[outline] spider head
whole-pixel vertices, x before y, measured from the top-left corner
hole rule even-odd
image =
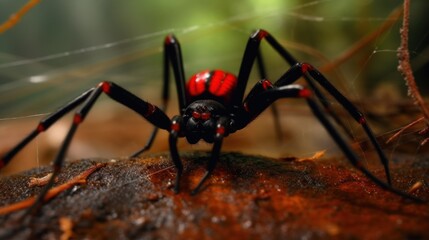
[[[183,117],[185,129],[185,135],[189,143],[193,144],[197,142],[202,139],[207,142],[211,144],[214,140],[214,136],[216,131],[216,124],[220,116],[227,116],[227,111],[225,107],[217,101],[211,100],[197,100],[189,105],[186,109]]]

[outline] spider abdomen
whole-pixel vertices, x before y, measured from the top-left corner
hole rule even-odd
[[[189,81],[187,85],[187,90],[188,96],[192,102],[199,99],[212,99],[220,101],[224,104],[226,104],[229,102],[235,88],[237,84],[237,80],[236,76],[230,73],[220,70],[207,70],[198,73],[192,76]]]

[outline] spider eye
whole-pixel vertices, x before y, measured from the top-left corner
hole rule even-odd
[[[211,115],[211,113],[209,112],[205,112],[201,114],[201,118],[204,120],[206,120],[210,119]]]
[[[199,119],[201,116],[202,115],[198,112],[194,111],[193,113],[192,111],[192,117],[195,119]]]

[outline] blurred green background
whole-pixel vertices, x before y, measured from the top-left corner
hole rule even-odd
[[[112,80],[138,93],[146,94],[155,103],[158,93],[153,96],[153,89],[160,89],[161,67],[161,46],[164,36],[172,31],[181,42],[185,60],[187,76],[203,69],[220,68],[236,73],[243,53],[245,43],[250,32],[257,28],[265,28],[282,41],[288,49],[300,59],[318,66],[326,64],[317,54],[321,54],[328,60],[332,60],[386,21],[390,13],[403,3],[399,0],[384,1],[370,0],[344,0],[304,1],[300,0],[204,1],[148,1],[42,0],[37,6],[29,11],[15,27],[0,35],[0,117],[3,118],[48,112],[101,80]],[[399,45],[399,35],[400,19],[390,29],[333,72],[327,73],[334,83],[353,98],[362,99],[371,94],[379,83],[389,83],[404,95],[406,91],[400,75],[396,71],[397,60],[395,51]],[[410,48],[419,85],[424,92],[428,94],[428,60],[429,22],[425,12],[429,7],[429,2],[424,0],[412,1],[411,16]],[[264,46],[271,78],[275,78],[288,67],[271,51]],[[1,0],[0,5],[0,21],[4,21],[25,4],[24,0]],[[313,48],[313,52],[304,51],[298,44]],[[144,93],[144,89],[150,89],[149,93]]]
[[[113,81],[154,104],[160,104],[162,68],[162,44],[166,34],[174,33],[181,42],[187,77],[201,70],[218,68],[237,73],[249,34],[256,28],[265,28],[301,61],[309,62],[322,69],[384,24],[391,23],[387,30],[350,57],[347,61],[324,73],[339,89],[366,113],[378,137],[388,136],[414,119],[418,111],[407,114],[411,104],[404,81],[398,72],[396,51],[400,43],[399,36],[401,17],[395,19],[390,16],[402,6],[402,0],[313,0],[187,1],[42,0],[39,4],[29,11],[16,26],[0,35],[0,155],[8,151],[33,129],[42,117],[103,80]],[[329,154],[336,153],[336,146],[302,101],[287,100],[287,104],[278,104],[281,114],[283,143],[278,141],[269,110],[245,129],[225,140],[223,151],[242,151],[247,153],[278,157],[291,156],[309,156],[326,148]],[[78,132],[68,153],[70,160],[84,157],[125,156],[141,147],[152,129],[148,123],[103,96]],[[427,15],[429,0],[415,0],[411,3],[410,48],[412,62],[418,84],[425,95],[429,94],[429,66],[429,23]],[[70,115],[39,137],[14,159],[15,166],[7,165],[13,171],[49,162],[55,155],[69,125]],[[290,67],[264,42],[262,46],[270,79],[274,81]],[[27,0],[0,0],[0,22],[4,22],[25,4]],[[168,151],[167,133],[161,132],[151,150],[155,152]],[[361,135],[357,125],[350,121],[350,128],[354,135],[354,142],[363,143],[367,137]],[[167,115],[177,114],[174,86],[170,86],[172,103]],[[397,144],[385,149],[391,156],[399,150]],[[196,148],[179,141],[180,150]],[[259,80],[254,70],[249,86]],[[410,152],[419,152],[418,143],[411,146]],[[414,144],[420,138],[413,136]],[[333,100],[334,108],[339,106]],[[401,139],[401,145],[408,141]]]

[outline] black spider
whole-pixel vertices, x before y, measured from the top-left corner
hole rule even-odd
[[[177,148],[177,139],[184,136],[191,145],[202,139],[209,143],[213,143],[211,158],[208,163],[206,172],[192,193],[197,193],[206,179],[210,176],[215,167],[218,160],[223,138],[245,127],[263,111],[275,101],[280,98],[304,98],[314,114],[323,125],[346,156],[349,162],[380,187],[403,197],[416,200],[420,200],[391,186],[391,180],[389,170],[388,161],[361,112],[326,79],[316,68],[309,64],[299,62],[266,31],[257,29],[249,38],[238,75],[234,75],[221,70],[205,71],[193,75],[186,85],[181,50],[178,40],[172,35],[166,36],[164,44],[164,80],[162,93],[163,103],[160,108],[145,101],[112,82],[102,82],[97,86],[90,89],[50,115],[43,119],[35,129],[0,160],[0,168],[7,164],[19,151],[40,133],[46,130],[60,118],[73,109],[80,106],[74,116],[73,122],[53,163],[53,173],[48,183],[38,197],[36,203],[32,206],[32,210],[36,209],[54,182],[55,177],[59,174],[66,152],[77,129],[100,95],[104,93],[114,100],[135,111],[155,126],[154,130],[144,148],[132,155],[134,157],[149,149],[159,128],[169,132],[169,139],[171,158],[177,170],[174,191],[178,192],[183,168]],[[327,118],[322,108],[333,118],[337,118],[332,112],[320,88],[324,88],[362,127],[367,135],[378,154],[380,160],[384,167],[387,184],[371,173],[361,164],[360,160]],[[266,79],[265,69],[259,49],[260,41],[265,40],[291,66],[276,82],[272,83]],[[171,119],[164,113],[169,99],[169,88],[170,66],[173,70],[176,83],[180,113]],[[256,59],[262,80],[256,83],[245,98],[244,95],[250,72]],[[293,83],[301,77],[305,79],[309,88],[304,87]]]

